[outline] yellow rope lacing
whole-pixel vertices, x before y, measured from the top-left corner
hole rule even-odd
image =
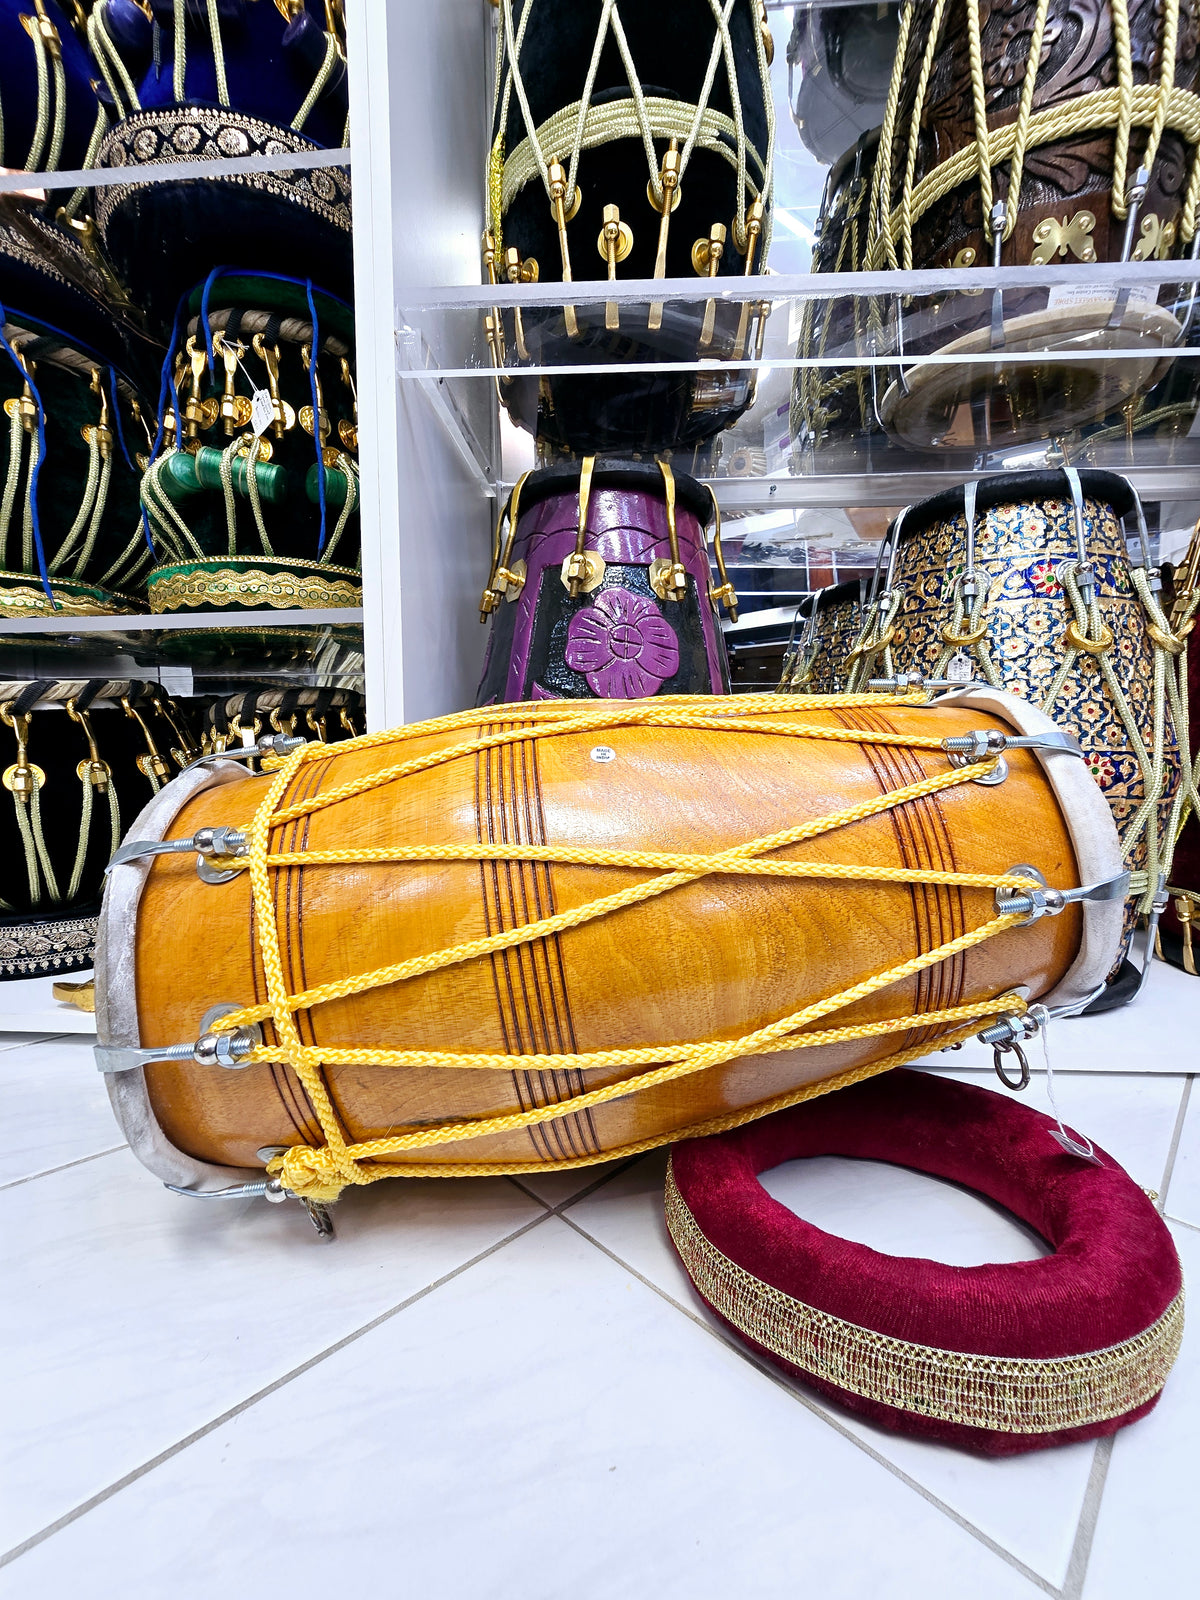
[[[1139,165],[1152,169],[1164,131],[1176,131],[1195,150],[1179,229],[1184,242],[1194,238],[1200,193],[1200,96],[1174,86],[1180,0],[1164,0],[1159,83],[1134,85],[1127,0],[1110,0],[1117,86],[1032,112],[1049,1],[1038,0],[1016,120],[1000,128],[989,128],[978,0],[966,4],[969,66],[975,138],[914,184],[920,127],[924,124],[925,101],[943,21],[944,0],[936,0],[925,40],[908,127],[900,203],[893,208],[891,186],[901,95],[912,70],[907,53],[915,5],[910,2],[902,13],[894,67],[885,109],[872,194],[871,237],[864,269],[912,267],[912,228],[931,207],[974,176],[979,185],[985,233],[990,235],[994,169],[1008,161],[1010,170],[1002,238],[1010,239],[1016,224],[1027,151],[1090,131],[1115,129],[1110,211],[1119,221],[1127,219],[1131,189],[1127,174],[1132,129],[1148,129]]]
[[[975,780],[994,770],[995,758],[921,780],[826,816],[716,852],[635,851],[573,845],[446,844],[359,850],[271,851],[271,839],[284,824],[425,771],[521,741],[643,727],[722,731],[934,750],[942,746],[938,737],[814,726],[794,719],[797,707],[830,708],[924,703],[920,693],[901,696],[746,696],[733,711],[725,700],[697,696],[622,703],[536,703],[502,708],[505,726],[382,769],[290,806],[282,803],[304,763],[327,758],[321,745],[303,746],[281,763],[267,762],[273,781],[247,832],[247,863],[269,1000],[223,1017],[223,1029],[270,1020],[278,1038],[245,1056],[245,1064],[278,1063],[290,1067],[306,1090],[326,1142],[322,1147],[295,1146],[268,1165],[288,1190],[314,1200],[333,1200],[343,1187],[414,1172],[455,1175],[585,1164],[648,1149],[677,1137],[714,1131],[887,1069],[929,1049],[927,1028],[970,1021],[946,1043],[967,1037],[992,1016],[1024,1009],[1024,1000],[1012,993],[941,1011],[804,1033],[813,1023],[1008,930],[1021,919],[1000,913],[974,930],[735,1039],[690,1041],[546,1055],[416,1049],[393,1050],[301,1043],[295,1013],[562,933],[711,875],[736,873],[779,878],[817,877],[1011,890],[1033,887],[1032,880],[1013,873],[992,874],[761,859],[782,848]],[[498,859],[645,870],[655,876],[526,925],[291,994],[284,976],[271,873],[285,867]],[[386,1158],[536,1126],[754,1054],[831,1045],[907,1031],[919,1027],[921,1040],[882,1061],[857,1067],[749,1110],[572,1162],[404,1164]],[[322,1068],[338,1066],[538,1071],[559,1068],[605,1073],[650,1068],[552,1105],[496,1116],[409,1129],[357,1143],[348,1140],[321,1075]],[[342,753],[482,728],[487,713],[472,711],[342,743]]]

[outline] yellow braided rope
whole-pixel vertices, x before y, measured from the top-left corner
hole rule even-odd
[[[753,1054],[842,1043],[974,1018],[1024,1006],[1018,997],[1007,996],[921,1017],[899,1017],[805,1034],[799,1030],[1005,931],[1021,919],[1003,914],[944,944],[735,1039],[676,1043],[538,1057],[487,1052],[389,1051],[301,1043],[296,1012],[544,938],[657,896],[713,873],[746,871],[781,877],[822,876],[892,882],[939,882],[979,888],[1028,887],[1020,874],[969,874],[756,859],[782,848],[988,775],[995,758],[938,774],[843,810],[713,854],[607,850],[568,846],[415,846],[386,851],[270,852],[271,832],[291,820],[437,765],[504,746],[517,738],[585,733],[627,725],[774,733],[797,738],[940,748],[941,740],[808,725],[794,720],[796,705],[914,703],[914,696],[748,696],[733,714],[727,703],[707,697],[672,697],[658,701],[577,707],[565,702],[505,708],[492,732],[392,766],[288,808],[281,803],[304,762],[328,758],[322,747],[304,746],[274,766],[270,787],[248,830],[248,868],[269,1001],[223,1018],[226,1028],[270,1019],[278,1040],[253,1051],[249,1063],[277,1062],[292,1068],[309,1097],[327,1143],[321,1148],[294,1147],[270,1165],[290,1191],[315,1199],[332,1199],[347,1183],[362,1184],[399,1171],[395,1163],[376,1170],[363,1164],[404,1152],[510,1132],[553,1121]],[[335,865],[354,860],[416,861],[497,859],[507,857],[646,869],[659,875],[534,923],[290,994],[284,976],[270,872],[284,865]],[[414,1129],[359,1143],[349,1143],[320,1073],[324,1065],[493,1070],[568,1068],[608,1072],[648,1066],[652,1069],[533,1110]],[[346,741],[341,750],[399,743],[488,724],[486,712],[471,711],[388,734]],[[887,1068],[876,1063],[854,1072],[862,1076]],[[807,1092],[826,1092],[837,1078]]]
[[[984,234],[989,234],[993,197],[991,171],[993,157],[987,120],[986,95],[982,63],[980,23],[977,0],[969,0],[967,7],[970,76],[971,80],[975,135],[974,161],[981,192]],[[911,204],[902,207],[908,227],[922,213],[918,210],[914,218]],[[906,264],[911,265],[911,236],[906,238]],[[905,187],[905,201],[909,200],[908,189],[912,179],[909,175]],[[1014,128],[1014,148],[1017,133]]]
[[[368,1183],[387,1177],[461,1177],[528,1174],[574,1169],[626,1159],[684,1140],[724,1132],[883,1073],[919,1058],[932,1048],[928,1043],[902,1049],[879,1061],[862,1064],[745,1108],[594,1154],[556,1160],[525,1162],[388,1163],[378,1168],[361,1168],[356,1182]],[[312,1199],[334,1200],[342,1187],[328,1177],[328,1164],[322,1160],[325,1152],[301,1146],[289,1151],[286,1157],[275,1157],[267,1166],[272,1176],[283,1176],[286,1166],[300,1189],[284,1178],[285,1186]],[[1010,1010],[1023,1012],[1026,1003],[1004,995],[976,1013],[971,1023],[938,1041],[936,1048],[944,1051],[968,1040],[991,1018]],[[351,1146],[350,1151],[357,1154],[360,1146]]]

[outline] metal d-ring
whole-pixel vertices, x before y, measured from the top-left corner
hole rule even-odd
[[[1008,1043],[997,1044],[993,1048],[993,1065],[997,1076],[1005,1087],[1014,1091],[1023,1091],[1030,1082],[1030,1070],[1027,1058],[1021,1045],[1014,1040]],[[1020,1077],[1015,1080],[1009,1077],[1002,1067],[1003,1056],[1008,1053],[1015,1053],[1020,1064]]]

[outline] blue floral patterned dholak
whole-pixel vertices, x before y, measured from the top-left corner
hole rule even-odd
[[[1078,564],[1072,504],[1065,498],[1002,504],[978,512],[975,521],[975,570],[987,593],[978,627],[987,626],[979,644],[948,645],[942,628],[962,634],[972,631],[955,618],[955,602],[966,556],[966,520],[960,512],[901,538],[894,581],[905,590],[892,647],[897,671],[984,679],[988,659],[1003,689],[1029,700],[1078,737],[1088,765],[1111,806],[1133,870],[1147,866],[1146,831],[1133,842],[1126,835],[1148,791],[1142,760],[1126,731],[1100,656],[1078,650],[1063,676],[1071,645],[1066,632],[1076,617],[1062,578]],[[1154,747],[1154,648],[1148,632],[1149,617],[1133,588],[1122,525],[1111,507],[1096,499],[1084,499],[1084,534],[1100,615],[1113,640],[1105,655],[1145,747],[1143,759],[1151,760]],[[1162,839],[1179,777],[1179,753],[1168,706],[1165,710],[1163,795],[1158,807],[1157,835]]]

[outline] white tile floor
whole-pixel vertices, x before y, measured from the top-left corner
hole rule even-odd
[[[468,1600],[600,1600],[626,1596],[714,1600],[817,1594],[835,1600],[1001,1600],[1034,1594],[1113,1600],[1195,1592],[1200,1570],[1193,1442],[1200,1431],[1200,1334],[1191,1331],[1158,1410],[1112,1440],[996,1462],[896,1437],[835,1411],[749,1359],[701,1308],[667,1242],[660,1205],[664,1157],[534,1180],[395,1183],[349,1194],[337,1207],[338,1240],[322,1246],[294,1206],[187,1202],[164,1191],[121,1145],[85,1040],[0,1034],[0,1092],[8,1111],[0,1170],[0,1273],[4,1294],[0,1596],[199,1600],[247,1590],[359,1591]],[[1159,987],[1127,1012],[1055,1028],[1056,1094],[1064,1119],[1121,1160],[1140,1184],[1159,1190],[1190,1279],[1200,1275],[1200,1094],[1192,1094],[1200,983]],[[766,1178],[773,1194],[817,1223],[889,1251],[961,1262],[1032,1258],[1045,1248],[1008,1216],[952,1187],[883,1165],[827,1159],[789,1165]],[[936,1057],[933,1069],[987,1084],[982,1054]],[[1028,1098],[1045,1106],[1045,1075],[1037,1076]]]

